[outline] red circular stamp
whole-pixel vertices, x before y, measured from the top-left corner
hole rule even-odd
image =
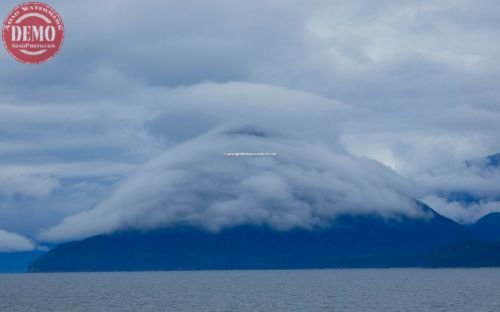
[[[28,2],[19,5],[12,10],[4,21],[2,31],[2,37],[4,45],[7,50],[12,57],[21,62],[31,64],[39,64],[47,61],[53,58],[61,48],[64,40],[64,27],[63,22],[60,16],[53,8],[46,4],[39,2]]]

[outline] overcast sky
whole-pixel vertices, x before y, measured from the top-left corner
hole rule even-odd
[[[319,225],[323,219],[344,211],[414,212],[409,202],[399,194],[423,200],[440,212],[460,222],[472,222],[490,211],[500,211],[500,170],[481,165],[481,157],[500,152],[500,2],[493,0],[388,1],[308,1],[222,1],[45,1],[61,13],[65,26],[65,41],[61,53],[44,65],[25,65],[13,60],[3,48],[0,53],[0,240],[0,251],[28,250],[40,243],[78,238],[128,227],[152,227],[187,221],[213,228],[244,222],[268,223],[280,227]],[[224,152],[279,152],[274,158],[226,158]],[[481,199],[469,205],[448,199],[447,194],[465,191]],[[4,17],[19,1],[1,1],[0,15]],[[472,166],[466,166],[464,160],[479,160]]]

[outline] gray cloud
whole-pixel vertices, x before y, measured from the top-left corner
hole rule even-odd
[[[0,229],[0,252],[9,252],[30,251],[35,249],[35,245],[27,238],[17,234],[5,231]]]
[[[0,194],[9,197],[16,195],[23,195],[37,197],[41,197],[46,196],[51,193],[54,189],[58,187],[58,181],[51,177],[44,175],[24,175],[11,170],[5,170],[0,173]]]
[[[67,107],[63,104],[0,105],[1,117],[7,122],[0,127],[4,130],[3,143],[0,143],[0,182],[5,186],[0,192],[0,226],[31,234],[38,229],[56,223],[62,218],[82,210],[88,210],[106,198],[116,183],[128,175],[140,164],[161,154],[164,150],[225,124],[247,122],[257,125],[275,127],[297,136],[334,143],[338,127],[335,122],[351,110],[337,101],[313,94],[265,85],[242,83],[228,83],[224,84],[204,83],[196,86],[173,89],[136,87],[129,90],[129,97],[125,99],[110,100],[104,104],[100,102],[86,102],[79,106]]]
[[[429,195],[422,199],[428,204],[432,206],[440,213],[461,223],[468,224],[475,222],[482,217],[490,213],[500,211],[500,200],[489,200],[487,199],[476,202],[466,203],[454,200],[450,200],[447,198],[434,195]]]
[[[57,224],[63,219],[83,211],[95,211],[132,172],[152,159],[159,159],[179,145],[219,128],[245,124],[282,133],[296,144],[309,144],[308,148],[325,145],[334,154],[373,158],[388,166],[410,181],[389,183],[396,190],[396,184],[413,183],[418,185],[418,198],[430,199],[445,214],[461,221],[473,220],[485,212],[496,210],[492,187],[499,179],[453,165],[500,151],[500,107],[499,103],[500,49],[498,16],[500,9],[497,1],[448,0],[435,2],[385,0],[381,1],[220,1],[216,3],[175,1],[107,1],[103,3],[94,0],[78,3],[51,1],[64,18],[67,33],[63,50],[52,62],[39,66],[26,66],[11,59],[4,51],[0,55],[0,227],[28,235]],[[484,196],[484,209],[452,202],[450,208],[443,194],[456,188]],[[2,1],[0,11],[5,15],[17,2]],[[281,185],[275,177],[263,175],[262,179],[277,187]],[[210,144],[213,139],[206,139],[198,144]]]
[[[466,162],[453,163],[430,170],[425,172],[421,172],[413,177],[421,185],[425,185],[428,189],[426,193],[428,194],[423,200],[443,214],[460,222],[465,223],[472,223],[489,213],[500,211],[500,174],[500,168],[496,166],[492,166],[488,165],[486,159],[471,160]]]

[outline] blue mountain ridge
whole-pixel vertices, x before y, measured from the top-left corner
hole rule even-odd
[[[477,222],[470,226],[471,231],[481,240],[494,242],[495,241],[500,241],[500,212],[493,212],[481,218]]]
[[[500,170],[500,152],[480,159],[464,161],[467,167],[473,167],[486,169],[493,170]],[[459,202],[465,204],[472,204],[481,202],[484,198],[466,191],[456,191],[452,192],[449,192],[445,194],[439,194],[447,198],[448,202],[449,201]],[[499,201],[500,197],[492,197],[487,200],[492,200]]]
[[[28,272],[131,271],[173,270],[242,269],[289,269],[355,267],[404,267],[425,265],[427,254],[444,246],[475,239],[473,235],[465,228],[451,220],[441,216],[425,205],[421,204],[421,208],[429,217],[413,218],[401,215],[396,218],[385,218],[372,214],[339,216],[330,227],[311,230],[303,229],[295,229],[280,231],[264,226],[242,225],[216,232],[209,232],[199,228],[184,226],[148,231],[127,231],[106,235],[101,235],[75,242],[61,244],[29,265]]]

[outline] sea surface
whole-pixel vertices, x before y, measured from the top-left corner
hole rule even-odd
[[[272,312],[287,311],[439,311],[500,312],[500,269],[349,269],[343,270],[247,271],[144,272],[124,273],[70,273],[48,274],[0,274],[0,312],[45,312],[100,311],[104,312],[145,311],[268,311]]]

